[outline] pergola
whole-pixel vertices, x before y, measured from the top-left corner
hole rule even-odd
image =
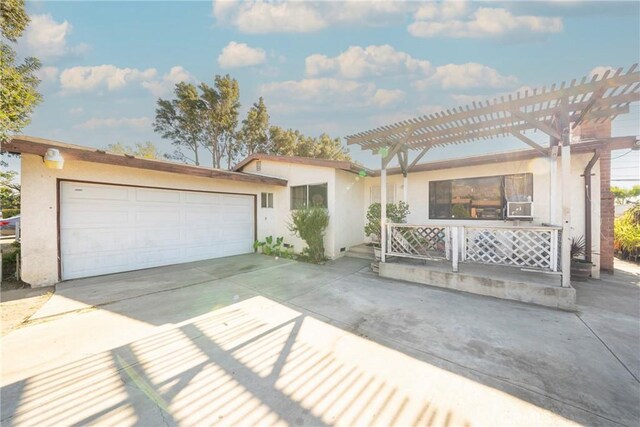
[[[608,70],[602,74],[562,83],[530,91],[526,90],[477,103],[407,120],[348,136],[347,145],[359,145],[362,149],[381,154],[382,254],[383,263],[386,250],[386,169],[392,159],[397,158],[404,177],[404,200],[407,199],[408,184],[407,173],[433,148],[509,136],[514,137],[551,158],[551,182],[555,182],[557,164],[556,159],[561,149],[562,203],[562,272],[570,270],[570,207],[569,188],[571,161],[569,146],[573,142],[573,132],[579,124],[591,122],[602,122],[615,119],[618,115],[628,113],[630,103],[640,101],[640,73],[637,64],[633,64],[625,73],[622,67],[614,71]],[[531,131],[546,134],[549,138],[549,144],[544,147],[524,134]],[[562,274],[563,287],[569,285],[569,274]],[[556,200],[557,189],[551,185],[552,200]],[[418,153],[409,163],[409,151]]]

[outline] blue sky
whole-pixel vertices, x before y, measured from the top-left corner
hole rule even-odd
[[[243,113],[260,95],[265,98],[273,124],[315,135],[325,132],[337,137],[463,104],[473,100],[580,77],[608,67],[628,66],[640,59],[640,2],[328,2],[216,2],[38,2],[26,3],[33,22],[19,44],[19,54],[39,56],[43,63],[41,90],[44,98],[25,134],[102,148],[110,143],[154,141],[163,151],[171,151],[170,144],[152,132],[152,124],[157,97],[170,97],[173,84],[181,80],[212,82],[214,75],[228,73],[239,80]],[[506,149],[526,148],[516,141],[498,140],[470,145],[464,152],[448,149],[434,150],[431,159]],[[640,133],[637,104],[613,126],[616,135]],[[620,158],[619,177],[637,176],[638,151]],[[355,147],[350,149],[354,159],[375,167],[379,160]]]

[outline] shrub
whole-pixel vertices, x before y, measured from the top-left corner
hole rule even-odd
[[[270,255],[278,257],[293,258],[293,252],[291,248],[284,247],[284,237],[278,237],[274,240],[273,236],[267,236],[263,242],[256,240],[253,245],[254,249],[260,249],[264,255]]]
[[[381,203],[374,203],[369,206],[367,213],[367,220],[368,222],[365,227],[365,234],[369,236],[373,235],[377,237],[377,241],[379,242],[381,238],[380,234],[381,232]],[[390,203],[387,204],[387,218],[388,222],[397,223],[405,223],[407,217],[410,213],[408,204],[401,201],[396,204]]]
[[[630,257],[637,257],[640,250],[640,205],[635,205],[635,206],[626,211],[621,217],[616,218],[614,225],[614,243],[616,248],[622,252],[623,256]]]
[[[13,217],[20,214],[20,209],[8,208],[4,209],[2,209],[2,217],[5,219]]]
[[[325,231],[329,223],[329,217],[326,209],[318,207],[308,207],[304,209],[293,210],[291,213],[291,221],[288,226],[290,231],[295,235],[305,241],[307,246],[302,253],[302,258],[314,263],[319,263],[325,260],[324,237]]]

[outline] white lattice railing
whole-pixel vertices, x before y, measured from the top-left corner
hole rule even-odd
[[[388,224],[387,231],[387,255],[393,256],[422,259],[449,259],[449,227],[445,226],[411,225],[413,224]]]
[[[559,264],[559,227],[533,226],[511,226],[507,225],[487,226],[464,226],[436,223],[438,224],[387,224],[386,255],[419,259],[449,259],[455,272],[458,268],[458,257],[463,262],[470,262],[493,265],[502,265],[553,271],[558,271]]]
[[[462,261],[496,265],[505,265],[554,271],[558,271],[558,228],[552,227],[533,227],[529,226],[521,227],[471,227],[465,226],[463,234]]]

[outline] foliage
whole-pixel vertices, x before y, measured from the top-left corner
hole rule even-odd
[[[20,214],[20,209],[18,208],[4,208],[2,209],[1,210],[2,214],[2,218],[7,219],[7,218],[11,218],[15,216]]]
[[[175,99],[169,100],[157,99],[156,117],[153,125],[156,132],[160,133],[163,138],[169,139],[176,148],[174,153],[165,156],[168,158],[184,162],[190,162],[199,165],[199,148],[203,145],[204,125],[201,119],[202,105],[196,87],[190,83],[181,82],[176,84],[174,91]],[[188,155],[183,153],[183,149],[188,150]]]
[[[269,116],[266,106],[261,96],[256,104],[255,102],[248,112],[246,118],[242,122],[242,128],[239,133],[239,138],[241,139],[247,154],[250,155],[254,153],[264,153],[268,152],[268,138]]]
[[[33,57],[28,57],[20,64],[16,63],[16,55],[13,49],[9,44],[15,42],[21,35],[27,27],[29,19],[24,9],[24,0],[3,0],[0,4],[0,32],[2,36],[0,42],[0,143],[7,142],[11,134],[19,133],[30,121],[30,116],[34,108],[42,99],[36,88],[40,82],[35,74],[41,65],[39,60]]]
[[[14,171],[0,171],[0,206],[3,210],[3,214],[5,209],[14,209],[19,211],[20,207],[20,184],[15,183],[14,180],[18,173]],[[3,217],[8,218],[8,215]]]
[[[373,235],[378,239],[375,241],[379,242],[381,238],[381,203],[373,203],[368,208],[366,218],[367,216],[367,223],[365,227],[365,234],[369,236]],[[386,209],[388,222],[395,223],[405,223],[407,217],[410,213],[408,204],[402,201],[401,201],[396,204],[388,203]]]
[[[578,259],[585,255],[586,245],[585,241],[584,236],[579,236],[581,237],[575,238],[575,237],[571,239],[570,254],[571,259]]]
[[[304,209],[299,209],[291,211],[291,221],[288,226],[290,231],[295,235],[304,240],[307,245],[302,252],[301,257],[313,263],[320,263],[325,260],[324,237],[325,231],[329,223],[329,216],[326,209],[317,207],[308,207]]]
[[[228,75],[223,76],[215,75],[213,88],[204,83],[200,84],[201,97],[203,109],[202,113],[204,126],[204,147],[211,153],[213,161],[213,168],[221,168],[223,156],[227,158],[227,165],[229,169],[239,153],[239,146],[236,142],[235,130],[238,124],[238,118],[240,105],[239,98],[240,94],[238,81]]]
[[[277,256],[275,257],[293,258],[293,249],[284,247],[284,237],[277,237],[274,242],[273,236],[267,236],[263,242],[256,240],[253,245],[254,249],[260,249],[263,254]]]
[[[148,159],[159,159],[162,157],[157,147],[152,143],[152,142],[148,141],[144,143],[136,143],[133,147],[119,142],[115,144],[109,144],[106,148],[106,150],[113,153],[122,154]]]
[[[453,218],[470,218],[470,214],[467,208],[462,204],[454,204],[451,208],[451,214]]]
[[[615,220],[614,227],[614,244],[617,250],[623,252],[623,255],[636,257],[640,251],[640,205],[636,204]]]
[[[612,186],[610,190],[614,195],[616,203],[619,204],[624,204],[628,202],[633,199],[640,197],[640,185],[635,185],[631,188],[624,188]]]
[[[18,273],[17,269],[18,265],[17,262],[20,257],[21,251],[19,242],[15,241],[11,245],[10,249],[3,249],[2,258],[2,276],[3,280],[10,279],[17,279]]]
[[[296,156],[340,160],[350,160],[347,150],[343,148],[339,138],[332,138],[326,134],[322,134],[319,138],[308,137],[303,135],[299,131],[291,129],[286,130],[277,126],[271,126],[269,129],[269,153],[272,154],[286,156]]]

